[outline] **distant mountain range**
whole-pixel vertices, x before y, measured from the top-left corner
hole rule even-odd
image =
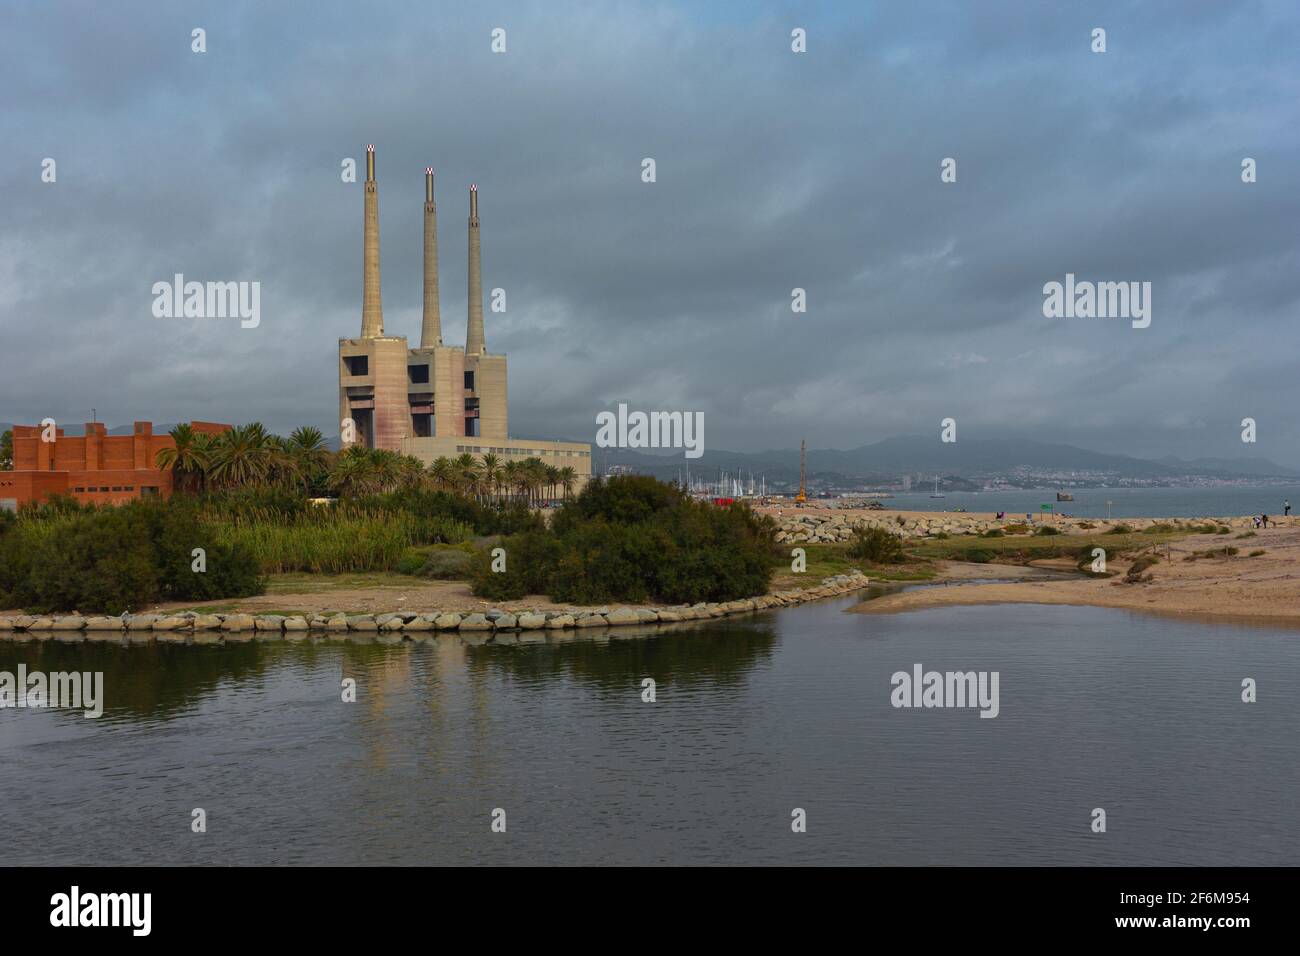
[[[1267,478],[1300,477],[1300,471],[1263,458],[1207,458],[1184,460],[1171,456],[1156,460],[1096,452],[1070,445],[1006,439],[963,439],[946,445],[933,438],[906,436],[887,439],[854,449],[808,449],[808,474],[823,481],[897,481],[901,475],[958,477],[1010,475],[1017,471],[1107,474],[1117,478],[1159,480],[1194,476],[1212,478]],[[619,449],[592,449],[596,471],[603,471],[607,465],[624,465],[668,479],[686,471],[710,479],[721,471],[767,476],[769,482],[798,480],[799,450],[793,449],[746,453],[719,450],[706,452],[701,458],[687,461],[680,452],[669,456]]]
[[[1194,477],[1237,479],[1300,477],[1300,471],[1262,457],[1180,459],[1173,456],[1151,459],[1097,452],[1070,445],[1011,439],[963,439],[947,444],[922,436],[901,436],[851,449],[809,449],[807,455],[809,476],[830,483],[896,482],[902,475],[962,478],[1012,475],[1015,471],[1101,473],[1125,479],[1154,480]],[[603,473],[609,466],[620,465],[669,480],[687,472],[705,478],[716,478],[720,471],[766,477],[769,482],[797,482],[799,471],[799,450],[783,449],[749,453],[722,450],[706,451],[702,458],[686,460],[681,452],[655,453],[593,447],[593,471]],[[110,427],[110,435],[131,434],[132,424]],[[169,423],[155,426],[155,434],[164,434],[174,426]],[[0,432],[12,427],[0,422]]]

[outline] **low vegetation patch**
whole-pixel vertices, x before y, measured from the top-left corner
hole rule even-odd
[[[1155,554],[1146,554],[1137,558],[1128,569],[1123,580],[1129,584],[1150,582],[1154,577],[1150,574],[1145,572],[1160,560]]]
[[[674,604],[732,600],[766,593],[777,561],[790,559],[775,547],[776,522],[755,514],[744,503],[720,507],[694,500],[676,487],[645,476],[622,476],[588,483],[575,500],[557,513],[549,526],[506,537],[500,544],[504,554],[482,547],[471,562],[470,583],[475,594],[493,600],[517,599],[529,594],[544,594],[559,602],[582,604],[654,601]]]
[[[458,545],[441,544],[407,549],[398,562],[396,569],[401,574],[439,580],[463,580],[467,578],[475,552],[474,548],[467,543]]]
[[[225,541],[201,520],[197,509],[189,502],[137,501],[125,505],[96,508],[67,499],[25,510],[0,533],[0,607],[22,607],[38,613],[74,610],[115,615],[162,601],[205,600],[261,594],[265,586],[256,557],[242,543]]]
[[[870,528],[854,527],[853,535],[848,545],[849,556],[876,564],[899,564],[906,560],[902,538],[881,528]]]
[[[1195,551],[1185,557],[1183,561],[1194,561],[1200,559],[1223,558],[1235,556],[1239,553],[1239,549],[1233,546],[1227,546]]]

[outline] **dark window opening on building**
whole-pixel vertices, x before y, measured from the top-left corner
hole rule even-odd
[[[414,384],[423,384],[430,382],[429,373],[429,366],[425,364],[408,365],[408,371],[409,381]]]
[[[159,488],[156,486],[141,486],[141,495],[144,497],[150,497],[157,496],[159,492]]]
[[[374,448],[373,433],[373,409],[354,409],[352,415],[356,431],[356,440],[360,445],[370,448]]]
[[[478,418],[465,418],[465,435],[469,437],[480,437],[479,422]]]
[[[364,376],[368,374],[368,356],[346,356],[344,361],[350,375],[355,376]]]
[[[432,437],[433,433],[433,415],[425,413],[423,414],[412,414],[412,424],[415,437]]]
[[[466,371],[464,374],[464,389],[468,390],[472,390],[475,388],[474,381],[475,372],[471,371]]]

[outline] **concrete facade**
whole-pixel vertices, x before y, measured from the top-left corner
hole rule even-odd
[[[362,330],[359,338],[339,339],[339,410],[342,444],[402,451],[437,438],[437,448],[455,447],[459,438],[472,438],[476,446],[503,448],[551,447],[552,443],[509,438],[507,357],[490,353],[486,349],[482,304],[481,255],[477,186],[470,186],[467,334],[466,347],[444,345],[441,327],[433,168],[425,169],[423,284],[423,306],[420,348],[410,349],[404,336],[385,335],[381,301],[375,152],[368,146],[364,204]],[[590,445],[569,443],[586,451],[584,474],[590,475]]]
[[[54,428],[50,442],[42,439],[47,430],[41,425],[13,425],[14,470],[0,473],[0,505],[7,507],[46,500],[53,495],[68,494],[83,503],[118,504],[150,495],[169,496],[172,490],[172,473],[156,468],[157,453],[175,445],[169,434],[154,435],[151,421],[134,422],[132,435],[107,435],[104,423],[85,423],[83,436],[67,436],[63,428]],[[196,421],[191,423],[195,433],[218,434],[229,429],[229,425]]]
[[[534,457],[555,468],[572,467],[578,478],[573,490],[578,491],[591,478],[591,445],[584,443],[549,441],[534,439],[485,439],[466,436],[436,438],[414,438],[403,441],[400,451],[418,458],[427,465],[440,457],[454,458],[467,452],[479,458],[488,453],[496,454],[503,464],[511,460],[520,461]]]

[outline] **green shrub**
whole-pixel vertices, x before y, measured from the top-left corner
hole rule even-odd
[[[854,558],[880,564],[893,564],[902,563],[905,559],[902,538],[882,528],[869,528],[855,527],[847,549],[849,555]]]
[[[586,604],[653,600],[668,603],[733,600],[766,592],[773,571],[775,522],[755,514],[743,504],[720,507],[693,500],[678,488],[644,476],[628,476],[590,482],[577,497],[554,516],[550,528],[534,529],[506,537],[501,543],[506,553],[505,571],[492,571],[491,548],[481,549],[470,562],[469,577],[474,594],[493,600],[517,599],[527,594],[545,593],[557,601]]]
[[[411,548],[405,551],[399,560],[395,569],[399,574],[414,575],[425,565],[428,556],[423,549]]]
[[[435,545],[409,549],[399,561],[396,570],[400,573],[441,580],[461,580],[468,576],[475,549],[466,545]]]
[[[1035,535],[1040,536],[1048,536],[1061,534],[1058,528],[1051,526],[1043,525],[1045,526],[1039,526],[1035,531]]]
[[[962,560],[973,563],[988,563],[992,560],[994,556],[993,552],[984,549],[974,548],[968,548],[962,554]]]
[[[1001,529],[994,528],[983,531],[980,536],[986,538],[1000,538],[1004,536],[1004,531]]]
[[[575,499],[560,510],[552,520],[552,528],[560,535],[581,523],[593,519],[601,519],[614,524],[635,524],[649,521],[661,514],[678,507],[690,499],[678,488],[648,476],[631,475],[604,479],[597,478],[589,482]]]
[[[1166,523],[1156,523],[1143,530],[1142,534],[1164,534],[1171,533],[1177,530],[1173,525]]]
[[[125,505],[71,512],[26,514],[0,541],[0,605],[25,607],[41,613],[76,610],[116,615],[162,601],[245,597],[263,591],[255,557],[243,546],[223,544],[199,519],[196,508],[180,503],[136,501]],[[205,568],[201,573],[193,568],[196,548],[203,551]]]
[[[1105,534],[1115,535],[1132,534],[1134,530],[1132,527],[1125,524],[1120,524],[1114,526],[1105,532]]]
[[[1024,523],[1014,523],[1003,526],[1003,531],[1007,534],[1022,534],[1029,533],[1030,529],[1028,525]]]
[[[1153,576],[1142,573],[1158,562],[1159,558],[1151,553],[1139,557],[1132,564],[1126,573],[1124,580],[1127,583],[1142,583],[1150,581]]]
[[[549,580],[560,553],[560,543],[553,534],[544,529],[528,531],[511,537],[501,543],[505,550],[504,571],[493,570],[494,557],[488,547],[477,551],[470,561],[468,571],[471,588],[475,594],[493,600],[515,600],[530,594],[547,594]]]
[[[1254,531],[1247,531],[1242,533],[1235,536],[1237,540],[1248,538],[1256,537],[1257,533]]]
[[[1258,549],[1249,553],[1247,557],[1254,557],[1264,555],[1267,551],[1263,549]]]

